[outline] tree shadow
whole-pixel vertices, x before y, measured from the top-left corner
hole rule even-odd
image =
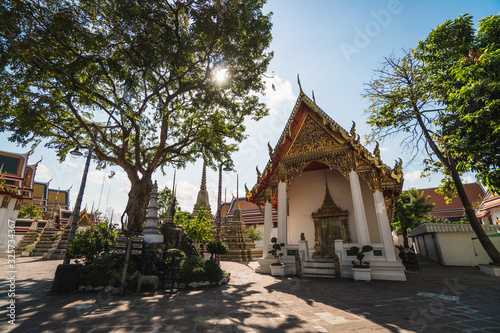
[[[32,278],[16,281],[16,326],[8,325],[6,321],[8,298],[0,299],[0,311],[2,331],[27,332],[109,332],[120,329],[124,331],[243,331],[252,330],[260,332],[281,331],[314,332],[321,326],[327,331],[342,331],[343,325],[349,325],[353,330],[358,323],[366,326],[367,320],[376,327],[395,332],[403,330],[422,332],[430,328],[448,330],[456,328],[455,315],[480,313],[484,316],[500,312],[500,296],[494,279],[484,276],[473,268],[463,268],[444,267],[431,262],[420,264],[420,271],[408,273],[408,282],[398,282],[384,281],[358,282],[348,279],[335,280],[325,279],[300,279],[296,277],[285,277],[281,279],[254,273],[252,265],[244,263],[231,263],[232,278],[229,284],[222,286],[181,290],[171,295],[164,291],[137,293],[121,296],[100,292],[53,296],[47,296],[53,281],[42,273],[40,279]],[[431,294],[460,296],[460,302],[427,296]],[[426,296],[417,295],[423,292]]]

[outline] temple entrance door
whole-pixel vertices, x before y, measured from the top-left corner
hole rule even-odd
[[[320,219],[320,224],[321,228],[320,237],[320,241],[321,251],[322,257],[332,257],[335,252],[334,245],[334,239],[342,239],[340,221],[339,217],[325,217]]]
[[[317,212],[311,214],[314,222],[315,234],[315,242],[313,258],[335,258],[335,254],[334,241],[341,238],[345,244],[351,242],[348,224],[348,211],[340,209],[333,201],[327,187],[323,204]]]

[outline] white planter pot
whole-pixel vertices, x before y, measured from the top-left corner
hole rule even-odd
[[[272,266],[271,264],[271,275],[274,276],[284,276],[285,274],[285,265],[276,266]]]
[[[481,272],[494,276],[500,277],[500,266],[487,265],[483,264],[479,264],[479,268]]]
[[[352,268],[353,278],[356,281],[364,281],[368,282],[371,281],[371,268]]]

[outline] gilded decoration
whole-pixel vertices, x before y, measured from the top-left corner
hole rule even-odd
[[[342,239],[344,243],[349,243],[351,242],[348,224],[348,216],[349,214],[347,210],[343,210],[336,205],[331,196],[327,184],[323,204],[319,210],[312,214],[315,230],[315,241],[313,258],[328,257],[334,257],[335,253],[334,248],[334,240],[338,239]]]
[[[1,204],[1,208],[8,208],[9,202],[10,204],[11,197],[7,195],[5,196],[4,196]]]
[[[291,148],[285,156],[286,159],[290,159],[296,157],[310,155],[315,153],[328,151],[333,148],[341,145],[315,121],[311,116],[307,115],[297,136]]]
[[[352,169],[356,170],[361,178],[366,181],[372,191],[378,190],[385,191],[389,190],[395,194],[399,193],[403,176],[401,161],[398,161],[393,169],[383,163],[380,158],[380,151],[378,142],[373,152],[368,151],[360,142],[360,137],[356,132],[356,125],[353,121],[351,130],[347,131],[334,121],[307,96],[301,91],[283,132],[274,149],[268,144],[270,159],[262,172],[257,169],[257,183],[247,194],[247,200],[257,203],[264,203],[265,197],[262,191],[269,187],[275,188],[279,181],[286,181],[287,191],[295,179],[309,164],[315,161],[322,163],[332,170],[338,170],[347,180]],[[288,146],[290,138],[293,142]],[[292,127],[299,124],[299,128]],[[282,150],[287,147],[286,151]]]

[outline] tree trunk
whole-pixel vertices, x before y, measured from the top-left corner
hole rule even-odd
[[[467,196],[461,180],[456,169],[450,172],[453,181],[457,190],[458,195],[461,201],[471,226],[475,233],[478,239],[488,255],[494,263],[500,264],[500,253],[493,244],[482,227],[481,223],[477,217],[475,211],[470,202]]]
[[[406,227],[402,227],[402,233],[404,245],[403,245],[405,249],[408,248],[409,248],[408,237],[408,232]]]
[[[445,151],[446,157],[438,147],[432,138],[421,117],[418,112],[418,108],[414,105],[414,109],[417,110],[416,114],[416,118],[431,148],[449,173],[456,188],[459,197],[461,201],[471,226],[475,233],[478,239],[488,255],[494,263],[500,264],[500,253],[493,244],[483,229],[467,196],[453,159],[447,151]]]
[[[125,212],[128,218],[127,230],[132,231],[138,231],[142,230],[143,223],[145,222],[147,209],[149,203],[149,199],[151,191],[153,186],[152,182],[151,175],[147,175],[142,178],[133,178],[129,177],[131,182],[131,188],[128,196],[128,200]]]

